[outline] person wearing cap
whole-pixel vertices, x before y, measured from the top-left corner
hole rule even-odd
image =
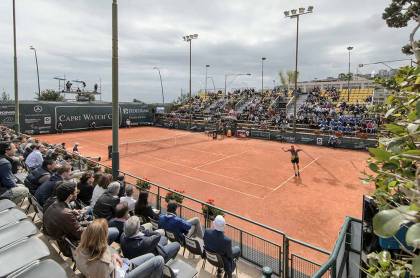
[[[204,235],[204,249],[217,254],[221,256],[224,264],[225,277],[232,277],[232,274],[235,269],[236,265],[235,261],[239,258],[240,254],[240,250],[239,246],[232,246],[232,241],[224,233],[225,228],[226,224],[224,217],[220,215],[217,215],[213,222],[213,229],[206,229]]]

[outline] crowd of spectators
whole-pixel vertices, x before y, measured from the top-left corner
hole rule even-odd
[[[345,134],[354,134],[358,132],[369,133],[374,133],[376,132],[379,119],[377,117],[369,115],[365,104],[361,103],[351,104],[345,103],[347,102],[336,103],[339,97],[338,91],[333,87],[323,92],[318,88],[313,89],[308,95],[305,102],[300,106],[297,115],[297,122],[313,128],[318,128],[323,131],[338,132]]]
[[[217,253],[224,259],[227,277],[231,277],[235,267],[235,261],[239,255],[238,249],[232,246],[231,240],[224,235],[225,222],[222,216],[216,218],[213,229],[204,230],[199,218],[183,219],[177,215],[178,204],[172,201],[168,203],[166,214],[162,213],[148,204],[148,192],[140,191],[138,197],[132,185],[127,184],[121,175],[113,181],[111,175],[104,172],[102,166],[84,165],[77,163],[72,163],[74,154],[67,152],[64,144],[54,146],[42,143],[35,139],[17,135],[8,128],[0,127],[0,199],[9,199],[18,204],[31,196],[43,210],[43,232],[56,242],[63,255],[74,259],[78,269],[87,277],[162,277],[164,264],[177,256],[185,237],[198,240],[205,249]],[[27,175],[22,185],[16,178],[17,171],[27,171]],[[165,231],[175,235],[176,240],[171,242],[165,237]],[[119,253],[112,246],[118,242],[123,253]],[[151,221],[158,222],[158,229],[154,230]],[[74,253],[71,249],[73,244],[77,247]],[[33,162],[29,168],[27,161]]]

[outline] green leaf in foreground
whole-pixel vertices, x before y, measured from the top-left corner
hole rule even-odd
[[[407,244],[415,248],[419,248],[420,246],[420,223],[417,223],[409,227],[408,231],[407,229],[406,240]]]
[[[376,214],[373,218],[373,223],[374,233],[380,237],[385,238],[391,237],[395,235],[400,228],[401,225],[410,222],[406,218],[401,212],[400,208],[395,209],[383,210]]]

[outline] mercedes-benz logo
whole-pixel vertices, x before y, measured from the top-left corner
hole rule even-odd
[[[41,111],[42,113],[42,106],[38,105],[34,106],[34,112],[40,113]]]

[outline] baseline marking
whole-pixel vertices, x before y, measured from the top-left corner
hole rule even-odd
[[[280,184],[280,185],[273,189],[271,193],[274,192],[283,186],[293,178],[295,178],[295,175],[290,176],[287,180],[286,180]],[[303,170],[318,160],[321,157],[318,157],[314,159],[309,163],[303,167],[300,171],[301,172],[303,172]]]

